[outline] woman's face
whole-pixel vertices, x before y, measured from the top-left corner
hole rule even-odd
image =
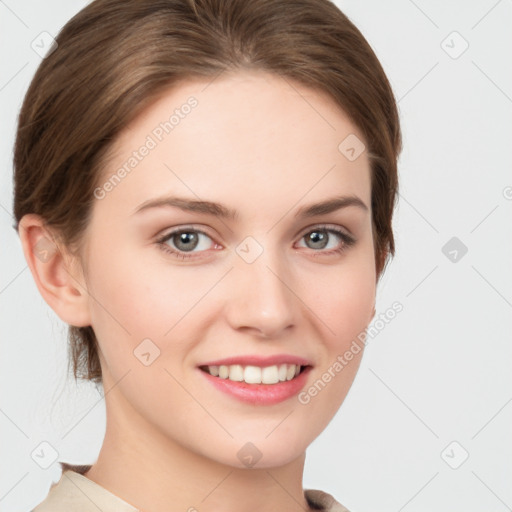
[[[233,466],[244,467],[247,455],[259,458],[258,467],[270,467],[296,460],[327,425],[342,403],[352,383],[363,354],[361,336],[374,314],[376,280],[371,218],[370,166],[360,132],[328,97],[300,85],[262,72],[224,74],[214,80],[185,82],[159,98],[116,140],[115,149],[96,191],[93,213],[85,238],[89,319],[99,341],[108,415],[125,428],[138,428],[140,436],[158,436],[169,447],[181,446],[210,459]],[[233,382],[221,389],[217,385],[224,378],[207,375],[199,366],[229,358],[277,356],[277,378],[287,360],[297,356],[310,366],[305,374],[285,384],[244,384]],[[359,198],[343,207],[309,207],[342,197]],[[234,378],[259,374],[243,366],[228,369]],[[263,376],[275,379],[276,369],[265,370]],[[275,366],[264,360],[248,366]]]

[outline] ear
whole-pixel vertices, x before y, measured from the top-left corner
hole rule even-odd
[[[19,222],[19,234],[25,258],[30,269],[36,285],[39,291],[46,302],[65,323],[73,326],[82,327],[90,325],[89,303],[87,290],[81,266],[77,258],[71,255],[65,248],[58,245],[56,238],[39,215],[27,214]]]

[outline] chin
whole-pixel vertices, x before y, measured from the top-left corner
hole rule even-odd
[[[223,453],[230,455],[227,457],[219,454],[215,459],[222,464],[241,469],[267,469],[285,466],[298,459],[305,456],[306,442],[299,446],[288,438],[285,440],[274,432],[268,439],[253,439],[253,441],[248,440],[241,442],[237,440],[231,442],[231,447]],[[275,435],[274,440],[269,438]]]

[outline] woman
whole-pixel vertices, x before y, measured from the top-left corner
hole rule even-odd
[[[63,464],[63,475],[35,512],[63,510],[260,510],[347,510],[327,492],[301,488],[306,449],[330,422],[348,393],[362,358],[366,328],[375,313],[376,285],[395,246],[391,224],[397,189],[397,159],[401,145],[398,114],[391,87],[373,51],[356,27],[328,0],[127,0],[95,0],[65,25],[32,81],[21,110],[15,149],[15,216],[24,253],[41,295],[68,327],[74,376],[103,384],[107,415],[106,435],[96,463],[87,467]]]

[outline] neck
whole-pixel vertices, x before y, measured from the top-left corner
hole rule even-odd
[[[119,394],[109,393],[105,398],[110,401],[107,405],[107,427],[104,440],[98,459],[85,476],[140,510],[153,512],[186,511],[194,512],[198,510],[202,512],[225,511],[250,512],[254,511],[267,512],[278,510],[285,512],[302,512],[311,510],[303,493],[302,480],[305,458],[305,453],[285,465],[266,468],[243,468],[227,465],[202,455],[170,439],[139,415],[122,400]],[[204,442],[208,442],[206,435]]]

